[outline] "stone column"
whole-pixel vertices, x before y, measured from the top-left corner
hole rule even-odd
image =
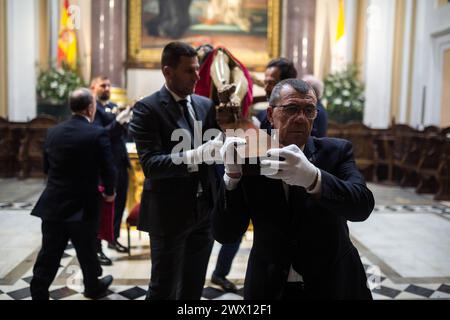
[[[91,76],[104,75],[109,77],[113,86],[125,88],[125,71],[126,49],[126,38],[125,34],[126,28],[126,0],[96,0],[92,2],[92,34]]]
[[[392,87],[392,78],[394,51],[394,42],[396,11],[396,2],[389,0],[370,0],[368,9],[366,43],[365,70],[365,93],[364,122],[368,127],[383,129],[389,127],[391,120],[390,115]]]
[[[6,7],[7,51],[7,71],[8,77],[7,82],[8,88],[8,116],[10,121],[24,122],[33,119],[36,115],[36,80],[37,76],[36,63],[38,60],[37,6],[38,2],[33,0],[7,0]]]
[[[297,69],[300,79],[303,74],[312,74],[314,70],[314,46],[315,26],[316,4],[316,0],[286,0],[283,13],[284,21],[283,28],[284,56],[289,59],[292,60]]]

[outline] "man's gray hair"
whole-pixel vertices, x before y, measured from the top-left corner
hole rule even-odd
[[[324,90],[324,84],[321,80],[317,78],[313,75],[307,74],[309,75],[305,75],[302,79],[303,80],[310,84],[313,89],[315,92],[317,99],[319,99],[323,96]]]
[[[298,92],[303,95],[309,93],[312,88],[311,87],[308,83],[302,80],[296,79],[287,79],[280,81],[274,88],[271,95],[271,96],[269,100],[269,105],[273,107],[277,107],[281,99],[281,91],[285,86],[289,86],[291,87]]]
[[[93,97],[91,92],[89,89],[85,88],[78,88],[71,92],[69,98],[69,103],[70,109],[74,112],[80,112],[86,110],[93,101]]]

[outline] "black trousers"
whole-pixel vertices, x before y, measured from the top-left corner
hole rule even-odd
[[[66,222],[42,221],[42,247],[39,253],[33,269],[33,277],[30,284],[31,295],[33,300],[49,300],[49,288],[55,277],[59,267],[61,258],[67,245],[69,239],[70,239],[76,251],[77,257],[82,270],[85,290],[94,290],[98,284],[98,277],[101,273],[101,268],[97,259],[96,250],[96,245],[98,222]]]
[[[128,173],[128,169],[126,162],[116,165],[117,172],[118,176],[117,176],[115,205],[114,212],[114,238],[116,239],[120,237],[120,229],[124,211],[125,209],[127,197],[128,187],[128,180],[129,182]]]
[[[283,301],[284,300],[303,300],[307,299],[307,292],[305,291],[305,287],[303,282],[287,282],[285,285],[282,296]]]
[[[211,232],[211,224],[209,210],[204,199],[199,198],[197,202],[197,210],[198,218],[196,223],[181,234],[173,236],[160,236],[150,235],[151,257],[152,264],[151,279],[146,299],[149,300],[200,300],[202,293],[209,259],[214,242]]]
[[[229,244],[223,244],[219,252],[216,264],[215,270],[213,271],[213,275],[220,277],[226,277],[229,273],[231,269],[232,263],[239,249],[242,238],[235,243]]]

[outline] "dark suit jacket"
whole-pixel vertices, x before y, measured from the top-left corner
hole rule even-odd
[[[130,163],[125,143],[127,136],[127,125],[123,126],[115,120],[116,116],[110,112],[106,112],[106,108],[112,109],[118,105],[110,102],[105,107],[98,101],[97,101],[95,118],[93,124],[102,127],[106,129],[110,137],[114,164],[119,167],[124,166],[129,167]]]
[[[175,101],[167,89],[164,87],[159,91],[137,102],[133,110],[133,118],[130,124],[129,129],[135,141],[142,168],[146,178],[144,184],[138,229],[157,235],[168,235],[180,233],[195,222],[195,215],[196,197],[199,181],[212,208],[212,192],[209,180],[215,169],[211,166],[201,165],[198,173],[189,173],[186,164],[174,164],[170,155],[174,147],[179,144],[179,141],[170,141],[173,131],[180,128],[188,130],[189,126],[182,114],[180,107]],[[217,128],[215,117],[215,108],[211,100],[194,94],[191,97],[197,120],[201,120],[203,125],[203,132],[211,128]]]
[[[109,195],[114,194],[115,169],[109,160],[112,156],[109,138],[105,130],[91,124],[84,118],[80,116],[73,116],[72,118],[48,130],[47,136],[44,145],[44,170],[48,177],[47,185],[31,214],[40,217],[44,220],[59,221],[65,221],[82,212],[82,220],[98,219],[99,210],[98,206],[99,200],[98,184],[100,176],[106,189],[105,193]]]
[[[311,136],[318,138],[322,138],[327,136],[328,120],[328,116],[326,110],[319,99],[316,106],[318,112],[317,117],[314,121]],[[266,130],[270,133],[271,129],[271,125],[267,117],[267,110],[261,110],[256,116],[261,123],[260,128]]]
[[[314,298],[353,299],[370,299],[371,295],[366,286],[366,276],[357,251],[350,240],[347,221],[363,221],[368,218],[374,207],[374,199],[354,161],[351,143],[345,140],[326,138],[320,139],[310,138],[304,150],[306,157],[321,170],[322,177],[321,198],[317,200],[300,187],[290,187],[289,198],[287,202],[282,182],[261,176],[244,176],[235,191],[225,191],[223,181],[220,189],[218,202],[213,212],[213,233],[216,240],[222,243],[233,243],[245,232],[251,218],[254,228],[254,241],[249,260],[245,284],[245,299],[276,299],[280,297],[287,278],[290,265],[303,276],[309,297]]]

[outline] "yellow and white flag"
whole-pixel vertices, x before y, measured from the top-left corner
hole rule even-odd
[[[345,25],[345,5],[344,0],[339,0],[338,18],[337,23],[336,32],[335,43],[332,54],[332,71],[336,72],[345,69],[347,62],[346,53],[347,39]]]

